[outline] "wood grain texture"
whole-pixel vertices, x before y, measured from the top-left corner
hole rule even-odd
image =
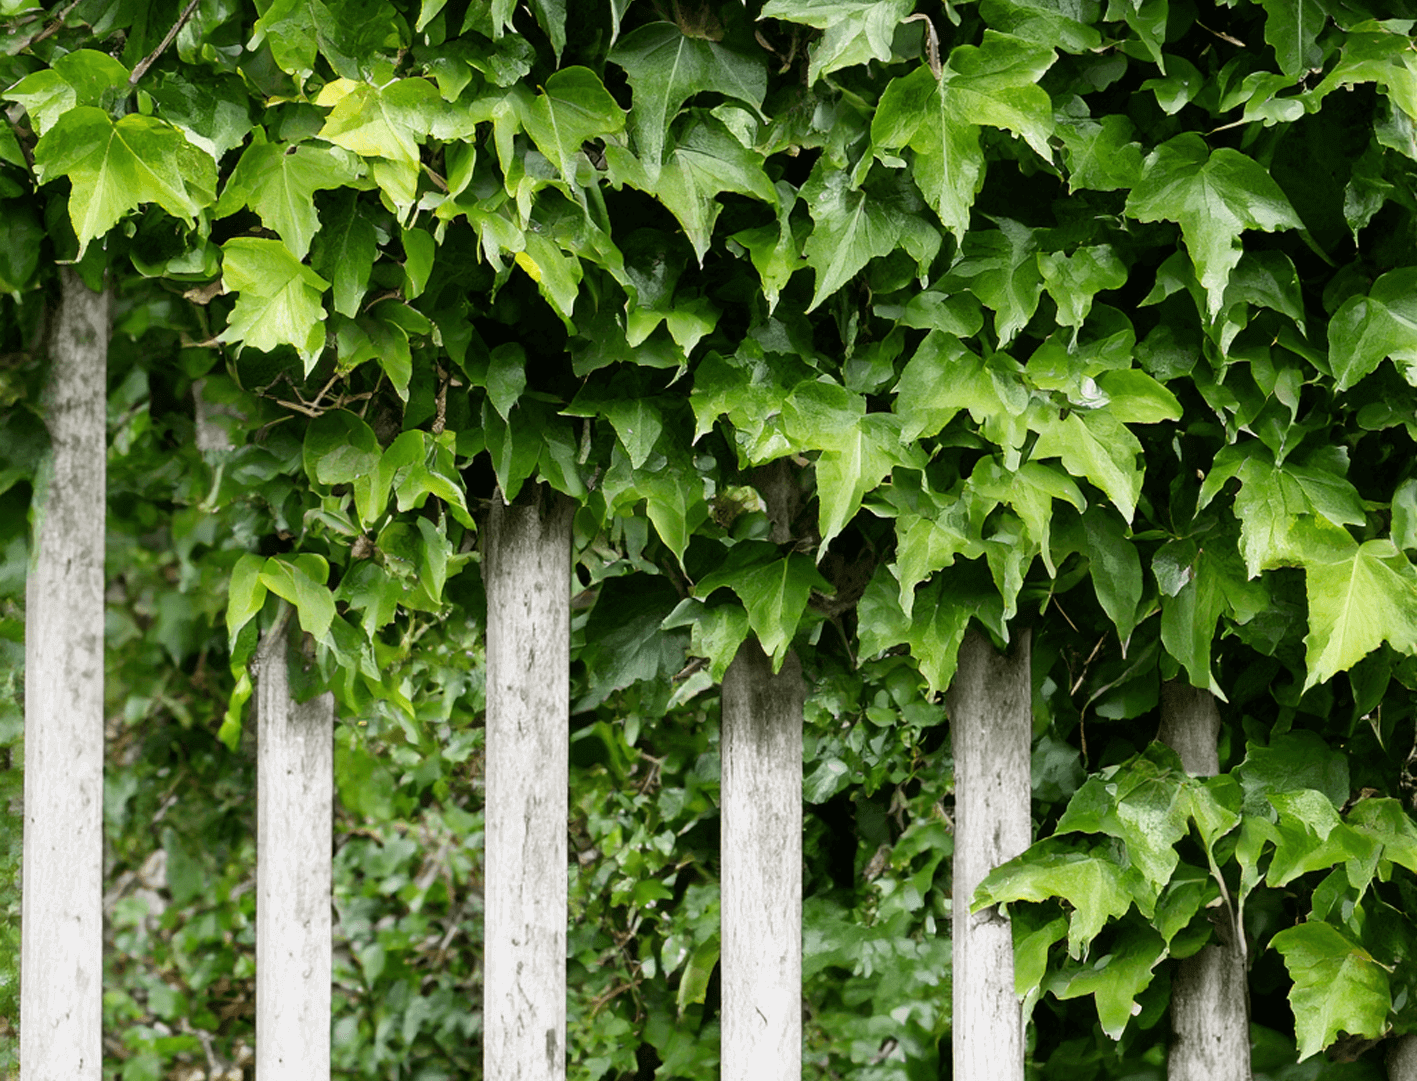
[[[1234,943],[1234,930],[1229,930],[1225,942],[1213,944],[1179,963],[1172,985],[1171,1018],[1173,1037],[1168,1053],[1168,1081],[1249,1081],[1251,1070],[1247,976],[1244,956]],[[1217,702],[1209,690],[1194,687],[1179,679],[1163,683],[1161,697],[1162,718],[1157,738],[1178,753],[1187,772],[1201,777],[1219,773],[1217,740],[1220,724]]]
[[[290,698],[285,633],[268,634],[258,651],[256,986],[256,1072],[263,1081],[307,1081],[329,1077],[331,1044],[333,777],[333,696],[327,692],[299,705]]]
[[[1393,1041],[1388,1051],[1386,1063],[1389,1081],[1417,1081],[1417,1035],[1407,1035]]]
[[[110,317],[110,293],[92,293],[68,267],[61,269],[62,295],[50,352],[51,366],[44,402],[52,450],[35,490],[34,560],[26,581],[26,643],[20,1043],[21,1081],[98,1081],[101,1075],[102,902],[104,699],[104,568],[106,473],[106,372]]]
[[[991,870],[1024,851],[1031,841],[1031,632],[1018,631],[1009,654],[1001,655],[983,634],[971,628],[961,644],[957,672],[946,695],[955,767],[955,850],[953,860],[953,1076],[974,1081],[1021,1081],[1024,1075],[1024,1036],[1021,1004],[1014,987],[1014,959],[1011,926],[994,905],[971,914],[969,903],[978,884]]]
[[[566,1076],[566,954],[568,878],[569,653],[572,503],[537,486],[528,502],[510,507],[495,499],[484,537],[483,570],[488,599],[487,686],[484,1076],[502,1081],[558,1081]]]
[[[1216,699],[1210,691],[1195,687],[1182,680],[1167,680],[1161,687],[1161,720],[1157,739],[1176,751],[1188,773],[1198,776],[1212,776],[1219,772],[1218,741],[1220,720]]]
[[[721,694],[721,1025],[723,1081],[797,1081],[801,1078],[802,736],[805,689],[799,660],[789,651],[777,675],[756,640],[748,638],[725,673]]]

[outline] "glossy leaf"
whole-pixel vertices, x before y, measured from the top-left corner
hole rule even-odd
[[[1385,641],[1401,652],[1417,653],[1417,568],[1385,538],[1354,545],[1344,559],[1309,564],[1306,569],[1306,589],[1309,601],[1309,632],[1305,639],[1307,669],[1305,690],[1349,668]]]
[[[654,22],[643,26],[622,37],[608,57],[626,71],[633,94],[630,122],[640,158],[651,178],[663,159],[670,125],[687,100],[700,92],[713,92],[761,107],[767,87],[767,74],[761,58],[743,54],[721,43],[685,35],[674,23]]]
[[[312,369],[325,343],[324,310],[320,299],[329,283],[298,261],[283,242],[254,238],[233,238],[223,246],[223,285],[240,293],[226,328],[218,339],[268,351],[284,344],[293,345],[304,360],[306,374]]]
[[[657,175],[631,155],[612,146],[606,152],[613,176],[656,197],[676,216],[701,260],[709,247],[713,229],[721,208],[716,196],[723,192],[734,192],[774,204],[778,194],[762,169],[761,158],[742,144],[720,121],[706,114],[695,113],[681,130]]]
[[[1417,376],[1417,299],[1413,296],[1417,285],[1417,269],[1406,268],[1379,276],[1367,295],[1355,295],[1345,301],[1330,321],[1328,334],[1330,359],[1339,390],[1347,389],[1375,370],[1384,359],[1391,358],[1411,383]]]
[[[265,225],[279,233],[297,259],[303,260],[320,225],[313,199],[315,190],[338,188],[353,182],[362,171],[352,156],[336,150],[321,150],[308,145],[285,146],[273,143],[253,143],[246,150],[226,183],[214,212],[217,217],[227,216],[246,206],[256,211]]]
[[[1300,1062],[1334,1041],[1340,1031],[1376,1039],[1385,1032],[1391,1001],[1387,974],[1365,949],[1349,939],[1342,931],[1328,923],[1313,921],[1279,931],[1273,938],[1273,947],[1281,953],[1294,984],[1288,996],[1295,1013]]]
[[[1036,84],[1055,59],[1052,51],[986,30],[982,45],[956,47],[939,79],[924,65],[889,84],[874,115],[871,132],[874,145],[884,148],[910,147],[916,152],[915,177],[927,201],[946,228],[961,239],[969,227],[969,210],[982,182],[983,155],[979,145],[979,125],[988,125],[1009,130],[1028,141],[1039,153],[1048,156],[1047,140],[1053,128],[1051,104],[1046,93]]]
[[[154,203],[192,225],[211,200],[216,181],[215,164],[169,124],[133,113],[115,122],[102,109],[79,106],[64,113],[34,147],[35,167],[41,182],[66,175],[73,185],[69,200],[69,217],[80,245],[80,258],[91,240],[102,236],[129,212],[144,203]]]
[[[893,37],[898,26],[914,7],[911,0],[770,0],[762,9],[761,19],[771,18],[803,24],[825,31],[811,47],[808,81],[812,83],[836,70],[874,60],[883,61],[891,58]]]
[[[581,145],[588,140],[611,135],[624,129],[624,113],[594,73],[586,67],[575,66],[559,70],[546,80],[543,92],[521,110],[521,121],[538,148],[556,167],[567,184],[576,184],[580,166],[584,163],[588,166]]]
[[[780,667],[796,631],[813,588],[828,593],[832,591],[832,585],[819,574],[808,557],[795,553],[787,557],[738,569],[720,571],[700,579],[695,590],[697,597],[706,598],[719,586],[727,586],[741,598],[747,611],[749,625],[772,660],[774,672]]]
[[[1146,157],[1142,177],[1127,199],[1126,213],[1142,221],[1177,221],[1207,297],[1207,311],[1212,316],[1219,311],[1230,272],[1240,260],[1240,236],[1245,229],[1272,231],[1301,227],[1301,222],[1278,185],[1257,161],[1227,147],[1210,152],[1199,135],[1187,133],[1168,140]]]

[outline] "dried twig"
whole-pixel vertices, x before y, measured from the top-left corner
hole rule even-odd
[[[135,86],[149,68],[170,45],[182,28],[189,20],[199,6],[200,0],[191,0],[156,48],[133,69],[128,82],[130,89]]]
[[[906,18],[903,22],[924,21],[926,29],[926,59],[932,73],[937,80],[942,77],[942,65],[938,35],[931,20],[927,14],[917,13]]]
[[[74,8],[78,6],[79,0],[71,0],[55,17],[54,21],[48,26],[17,47],[11,49],[12,54],[17,54],[30,48],[56,33],[63,28],[65,21]]]

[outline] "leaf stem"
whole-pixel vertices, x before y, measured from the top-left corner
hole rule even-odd
[[[200,0],[191,0],[156,48],[146,57],[135,66],[128,81],[130,89],[134,87],[160,55],[168,48],[183,27],[190,19],[199,5]]]
[[[939,38],[932,21],[927,14],[917,13],[906,18],[903,22],[924,21],[926,29],[926,58],[932,73],[938,81],[942,76],[942,65],[939,46]]]

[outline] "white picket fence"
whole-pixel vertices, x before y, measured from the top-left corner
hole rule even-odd
[[[49,417],[54,449],[53,478],[38,509],[37,554],[27,593],[20,1081],[100,1081],[102,1060],[103,557],[104,397],[108,304],[66,271],[58,346],[52,358]],[[484,1073],[489,1081],[559,1081],[566,1076],[567,800],[569,728],[569,602],[572,506],[545,493],[526,505],[494,508],[484,536],[484,573],[488,593],[485,905]],[[775,674],[756,642],[748,642],[730,667],[722,688],[722,845],[721,1062],[724,1081],[796,1081],[801,1075],[802,675],[794,656]],[[328,693],[299,705],[288,694],[285,636],[276,631],[265,638],[256,659],[257,745],[256,1074],[260,1081],[317,1081],[330,1075],[333,700]],[[971,634],[949,699],[956,755],[955,1076],[976,1081],[1022,1081],[1023,1045],[1008,926],[994,914],[968,915],[965,899],[990,867],[1022,850],[1029,841],[1029,654],[1026,636],[1007,658]]]

